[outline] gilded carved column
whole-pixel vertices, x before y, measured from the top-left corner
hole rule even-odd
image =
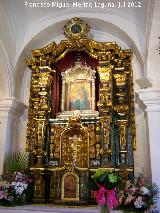
[[[121,164],[125,164],[126,163],[126,159],[127,147],[126,148],[127,144],[127,137],[126,139],[127,133],[127,125],[128,121],[126,120],[117,120],[118,127],[119,131],[119,137],[120,149],[119,153],[120,151],[120,158]]]
[[[100,89],[98,106],[99,110],[100,118],[101,136],[102,144],[101,143],[102,151],[101,149],[102,159],[104,161],[105,166],[109,165],[109,159],[112,153],[111,148],[111,133],[112,113],[112,89],[111,91],[112,85],[112,72],[113,68],[110,62],[111,57],[111,53],[109,52],[103,52],[105,53],[101,54],[101,61],[98,70],[100,81]]]
[[[131,58],[132,54],[130,50],[127,50],[123,52],[122,51],[119,58],[115,58],[114,62],[115,64],[113,77],[114,81],[114,104],[113,108],[115,113],[115,122],[114,126],[118,131],[118,136],[119,134],[118,140],[119,140],[117,148],[119,154],[119,158],[117,159],[117,163],[121,165],[129,165],[127,166],[133,165],[133,151],[136,147],[135,134],[135,123],[134,104],[134,100],[133,79],[133,74],[131,66]]]
[[[50,111],[50,89],[52,78],[53,78],[51,74],[52,74],[51,69],[49,66],[37,66],[33,65],[35,66],[31,66],[32,73],[31,80],[31,92],[29,104],[30,104],[29,109],[29,118],[28,122],[27,139],[27,144],[26,148],[29,152],[31,157],[30,159],[32,165],[35,158],[36,156],[37,164],[39,165],[43,163],[43,159],[45,154],[45,135],[47,123],[47,121]]]
[[[134,96],[134,92],[133,77],[133,70],[131,66],[131,62],[130,64],[130,92],[131,90],[130,94],[131,100],[130,99],[131,105],[131,110],[130,108],[131,116],[131,121],[132,137],[132,145],[134,152],[136,149],[136,132],[135,117],[135,105]]]

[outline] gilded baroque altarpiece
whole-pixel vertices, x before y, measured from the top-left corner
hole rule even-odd
[[[89,177],[94,173],[97,168],[102,167],[119,172],[124,178],[133,174],[133,152],[136,148],[136,141],[133,80],[133,73],[131,63],[132,53],[129,49],[123,50],[114,42],[98,42],[91,39],[89,35],[90,31],[90,26],[78,18],[72,18],[64,27],[64,34],[67,39],[61,41],[58,45],[54,42],[40,49],[32,50],[32,58],[26,60],[28,66],[32,71],[30,95],[28,120],[27,139],[26,148],[30,155],[30,168],[35,176],[35,193],[34,198],[35,202],[73,203],[81,203],[86,204],[92,201],[91,193],[87,186]]]

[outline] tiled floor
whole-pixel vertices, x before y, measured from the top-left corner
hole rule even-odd
[[[70,212],[77,213],[99,213],[99,209],[96,207],[74,207],[70,208],[64,207],[56,207],[35,205],[28,205],[28,206],[10,207],[0,207],[0,213],[31,213],[50,213],[48,212],[57,213],[72,213]],[[118,211],[113,211],[113,213],[121,213]]]

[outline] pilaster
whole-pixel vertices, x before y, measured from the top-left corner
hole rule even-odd
[[[152,177],[152,182],[157,184],[160,190],[160,172],[159,168],[160,162],[160,130],[159,126],[160,122],[160,89],[155,89],[151,88],[153,89],[144,89],[139,91],[139,96],[140,98],[143,102],[145,104],[148,117],[149,138],[150,148],[151,165]],[[158,204],[157,205],[159,211],[160,209],[160,197],[158,200]]]
[[[19,124],[21,115],[23,115],[26,108],[27,108],[25,105],[14,98],[12,97],[6,97],[8,98],[0,99],[0,174],[4,173],[3,172],[3,167],[5,156],[10,152],[17,150],[19,147],[19,142],[20,144],[19,137]]]

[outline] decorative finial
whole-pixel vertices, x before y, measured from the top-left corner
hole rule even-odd
[[[87,38],[89,36],[90,32],[90,26],[81,19],[76,17],[74,18],[69,20],[65,26],[64,27],[64,34],[67,38],[72,39],[76,39]]]

